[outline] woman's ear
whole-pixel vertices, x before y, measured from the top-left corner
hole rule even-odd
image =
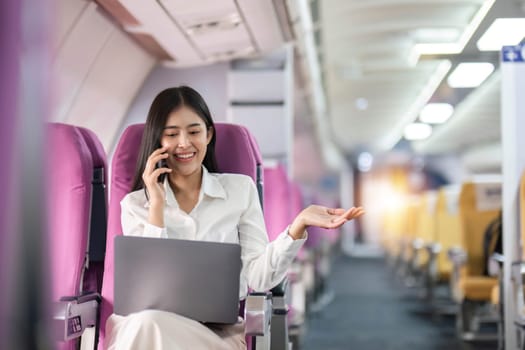
[[[214,128],[211,126],[209,128],[208,126],[207,133],[207,144],[209,144],[212,138],[214,132]]]

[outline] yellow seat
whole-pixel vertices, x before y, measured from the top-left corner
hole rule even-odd
[[[450,185],[439,188],[436,201],[436,220],[435,233],[437,242],[440,244],[441,249],[437,259],[437,279],[440,281],[448,281],[452,273],[452,264],[447,253],[451,247],[462,247],[461,236],[461,225],[459,217],[459,198],[461,187],[458,185]]]
[[[478,182],[467,182],[462,185],[459,201],[459,207],[462,245],[467,253],[467,260],[462,269],[458,285],[460,297],[469,299],[478,300],[490,301],[491,290],[497,283],[497,279],[490,277],[483,277],[483,270],[486,263],[484,260],[483,243],[485,230],[489,223],[497,217],[501,208],[501,183],[496,181],[480,181]],[[480,291],[475,291],[476,286],[480,288]],[[489,287],[488,291],[484,290]]]
[[[436,243],[435,228],[435,215],[437,192],[430,190],[424,193],[421,197],[415,220],[416,220],[415,239],[418,239],[423,246],[434,243]],[[425,250],[417,256],[417,260],[414,265],[420,268],[428,262],[429,256]]]
[[[496,278],[483,276],[471,276],[460,279],[459,284],[459,288],[463,294],[463,298],[476,301],[491,301],[492,297],[493,289],[498,286],[498,281]]]
[[[462,184],[459,199],[459,208],[460,236],[461,246],[467,255],[456,253],[457,262],[464,262],[458,271],[459,265],[454,266],[454,276],[451,282],[454,299],[461,305],[457,325],[459,333],[464,339],[475,339],[483,333],[475,325],[480,319],[496,321],[498,316],[494,310],[487,311],[483,306],[491,301],[493,290],[499,279],[483,275],[486,264],[483,249],[485,231],[488,225],[498,216],[501,209],[501,181],[493,179],[480,180],[467,182]]]
[[[497,285],[493,287],[491,292],[491,296],[490,300],[493,305],[498,305],[500,300],[500,290],[499,285]]]

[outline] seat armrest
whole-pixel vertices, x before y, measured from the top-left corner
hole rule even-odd
[[[290,295],[289,291],[289,287],[290,287],[288,278],[284,278],[282,282],[270,290],[272,297],[272,309],[274,314],[287,314]]]
[[[245,331],[247,336],[265,336],[269,334],[269,328],[271,316],[271,293],[266,293],[251,293],[247,296],[245,304]]]
[[[462,302],[463,298],[463,293],[459,286],[461,271],[462,267],[467,261],[468,256],[466,252],[462,248],[458,247],[451,247],[447,252],[449,258],[453,264],[452,273],[450,280],[451,294],[453,299],[458,303]]]
[[[490,258],[492,260],[496,262],[501,265],[504,261],[504,255],[503,255],[499,253],[493,253]]]
[[[272,297],[284,297],[288,288],[289,281],[288,278],[284,278],[283,281],[273,288],[270,291],[272,295]]]
[[[453,247],[448,250],[448,256],[454,265],[455,266],[459,267],[467,262],[467,254],[462,248],[458,247]]]
[[[490,276],[499,276],[501,271],[503,267],[504,259],[504,255],[503,255],[499,253],[493,253],[490,257],[488,263],[488,271]]]
[[[439,243],[435,243],[435,242],[433,243],[429,243],[425,246],[429,255],[431,256],[435,256],[440,253],[441,249],[441,245]]]
[[[53,328],[56,339],[62,341],[70,340],[81,336],[85,328],[90,327],[97,326],[99,305],[101,301],[101,297],[99,293],[92,292],[88,292],[77,296],[69,296],[63,297],[57,302],[53,303]]]
[[[424,240],[420,238],[415,238],[411,243],[411,245],[412,249],[418,251],[424,248],[425,246]]]

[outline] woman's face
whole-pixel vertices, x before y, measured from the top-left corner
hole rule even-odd
[[[172,175],[179,176],[177,175],[188,176],[196,173],[200,174],[200,169],[206,153],[207,146],[211,139],[213,130],[207,130],[204,120],[190,108],[182,106],[169,114],[166,124],[161,137],[161,146],[167,147],[167,152],[169,156],[167,160],[168,166],[173,170]]]

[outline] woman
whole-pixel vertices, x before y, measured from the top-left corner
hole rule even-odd
[[[336,228],[363,213],[362,208],[352,208],[347,211],[312,205],[302,211],[276,240],[269,244],[255,185],[250,177],[236,174],[216,174],[217,169],[214,152],[215,138],[214,124],[206,104],[200,95],[190,87],[183,86],[164,90],[153,101],[146,122],[133,189],[122,201],[122,226],[124,235],[216,241],[240,244],[242,262],[240,298],[246,297],[248,287],[258,290],[268,290],[278,284],[285,276],[287,270],[298,251],[306,239],[306,227],[314,225],[326,228]],[[237,324],[211,327],[169,312],[148,310],[124,317],[113,315],[107,321],[108,349],[245,349],[244,325],[241,318]]]

